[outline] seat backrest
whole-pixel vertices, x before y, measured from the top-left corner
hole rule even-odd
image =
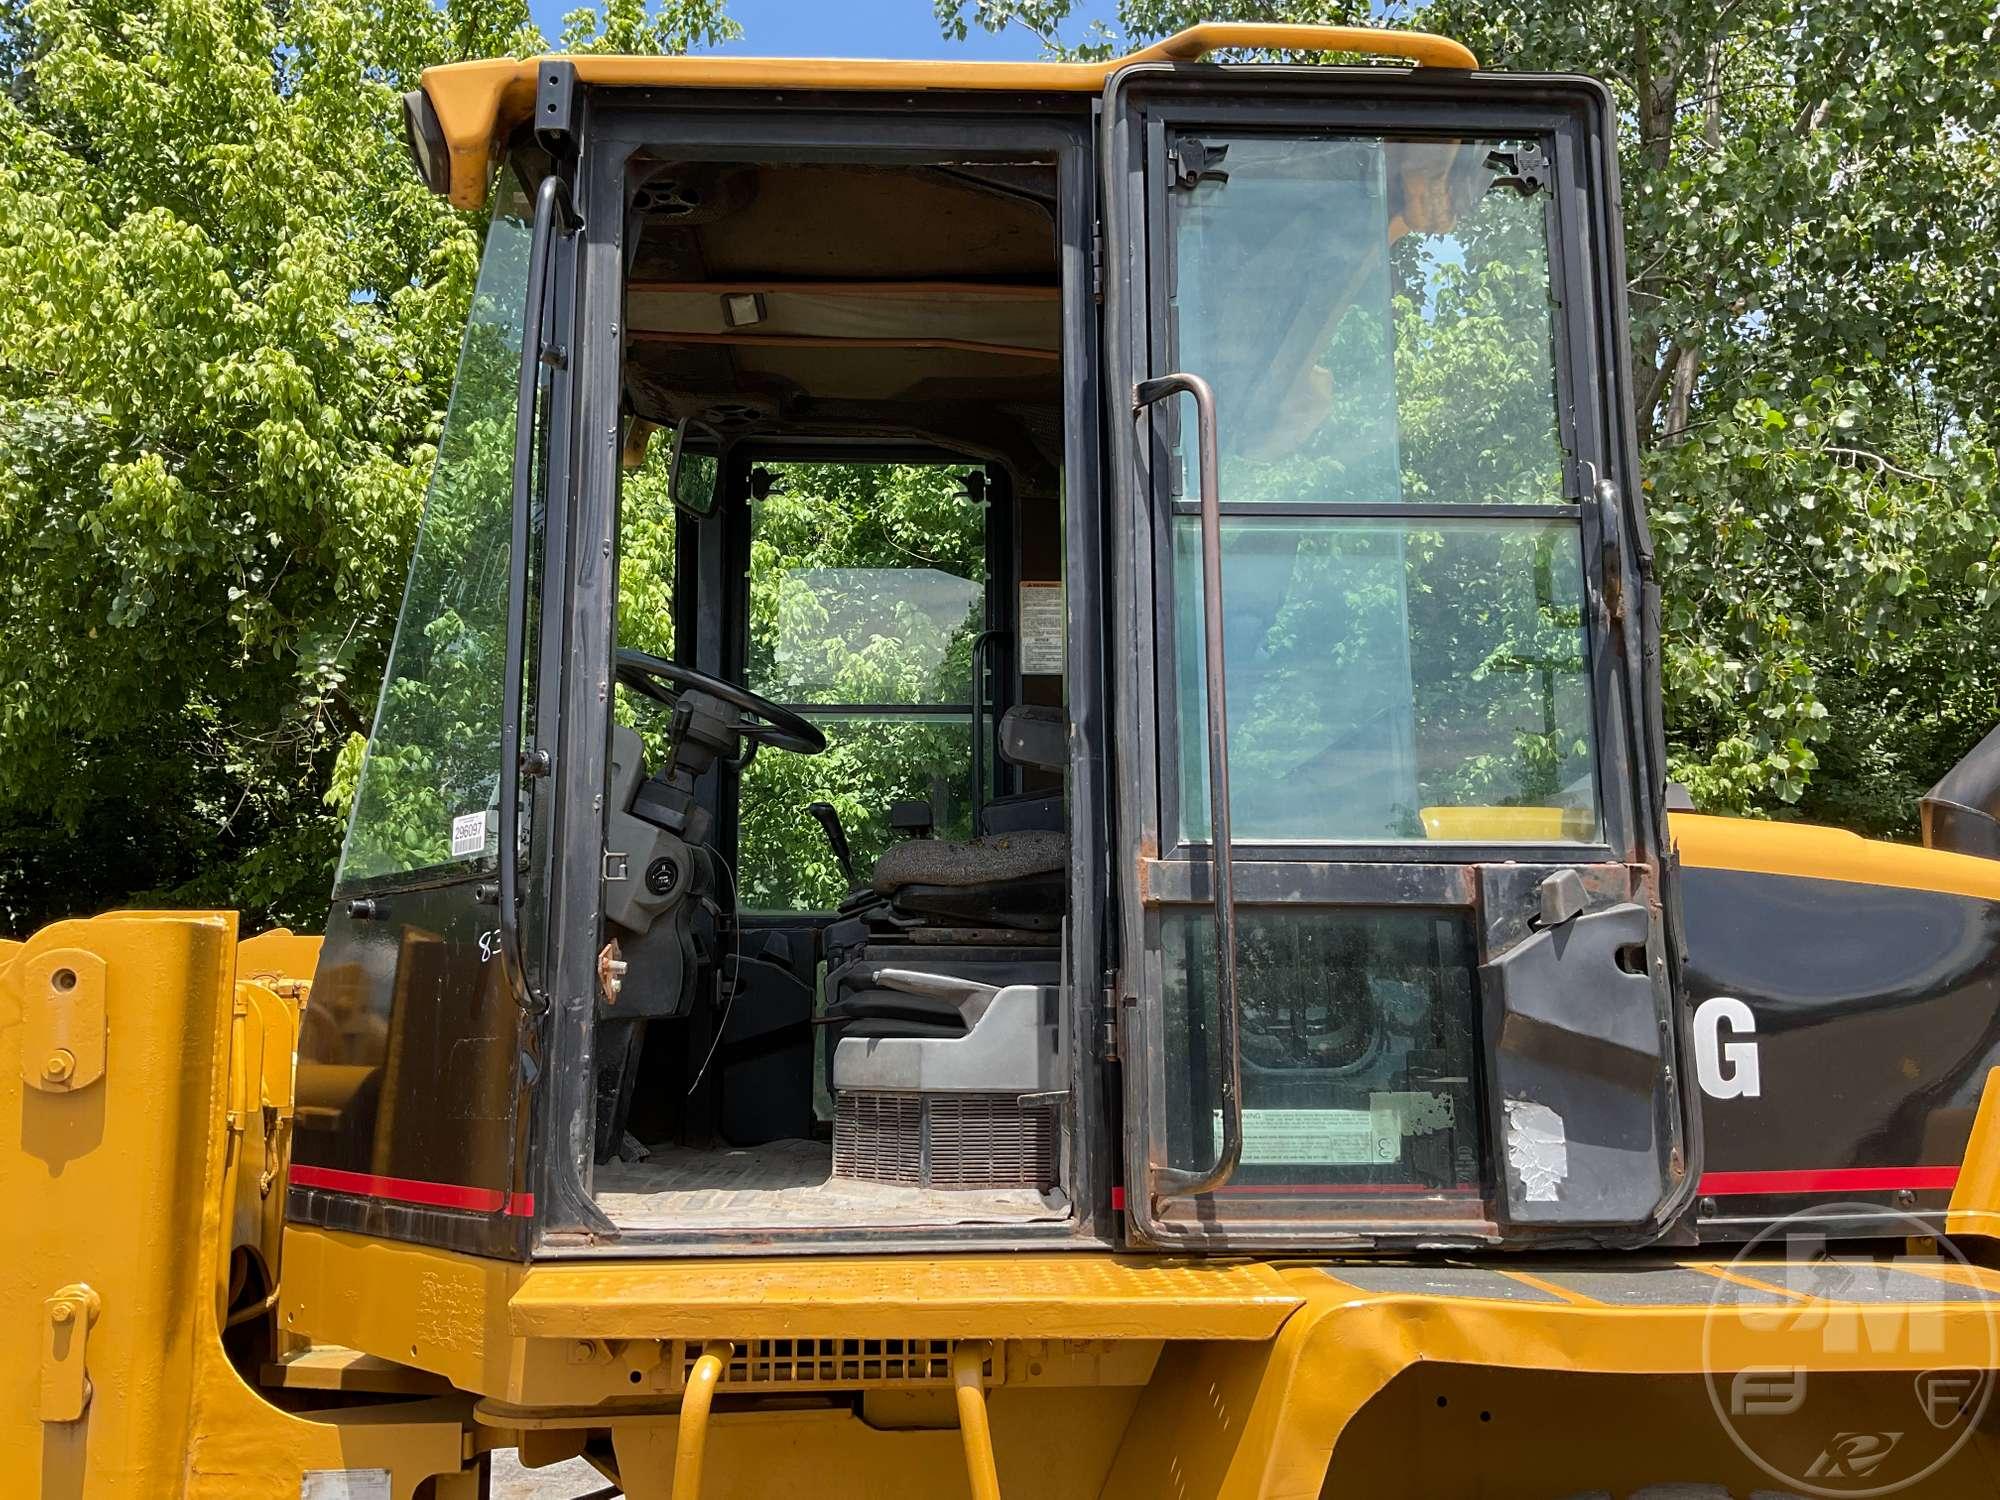
[[[1066,728],[1064,711],[1058,706],[1018,705],[1007,710],[1000,719],[1000,753],[1003,759],[1016,766],[1061,771],[1067,764]]]

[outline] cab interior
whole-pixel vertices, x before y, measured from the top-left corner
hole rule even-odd
[[[685,161],[641,152],[629,172],[623,375],[627,420],[619,534],[621,600],[607,795],[606,893],[594,1037],[594,1126],[588,1179],[596,1206],[623,1232],[1057,1225],[1069,1220],[1077,1128],[1064,957],[1071,874],[1064,644],[1062,286],[1056,162],[1031,158],[903,164]]]

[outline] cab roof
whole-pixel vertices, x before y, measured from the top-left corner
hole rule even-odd
[[[1474,70],[1478,59],[1460,43],[1431,33],[1373,28],[1251,23],[1214,23],[1196,26],[1121,58],[1095,62],[977,62],[581,54],[475,61],[425,70],[420,82],[449,152],[448,198],[456,207],[473,210],[484,203],[493,151],[534,110],[539,68],[558,59],[573,65],[578,82],[600,86],[735,89],[803,89],[865,91],[1005,91],[1019,94],[1100,91],[1111,74],[1134,64],[1197,61],[1215,49],[1242,49],[1356,53],[1401,58],[1420,66]]]

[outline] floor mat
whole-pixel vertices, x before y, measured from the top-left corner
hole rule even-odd
[[[1029,1188],[951,1191],[832,1178],[830,1144],[789,1139],[751,1148],[718,1148],[704,1152],[667,1146],[641,1162],[612,1161],[594,1168],[594,1198],[599,1208],[623,1229],[917,1227],[1054,1222],[1069,1218],[1068,1200],[1058,1191],[1045,1193]]]

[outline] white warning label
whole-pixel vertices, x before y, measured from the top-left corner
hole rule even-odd
[[[1243,1113],[1243,1162],[1248,1165],[1315,1165],[1360,1166],[1395,1162],[1401,1157],[1401,1118],[1392,1110],[1295,1109],[1246,1109]],[[1221,1111],[1215,1111],[1214,1122],[1218,1139],[1221,1131]]]
[[[1065,670],[1066,617],[1064,586],[1060,583],[1024,582],[1019,585],[1019,615],[1018,619],[1019,671],[1024,675],[1062,675]]]

